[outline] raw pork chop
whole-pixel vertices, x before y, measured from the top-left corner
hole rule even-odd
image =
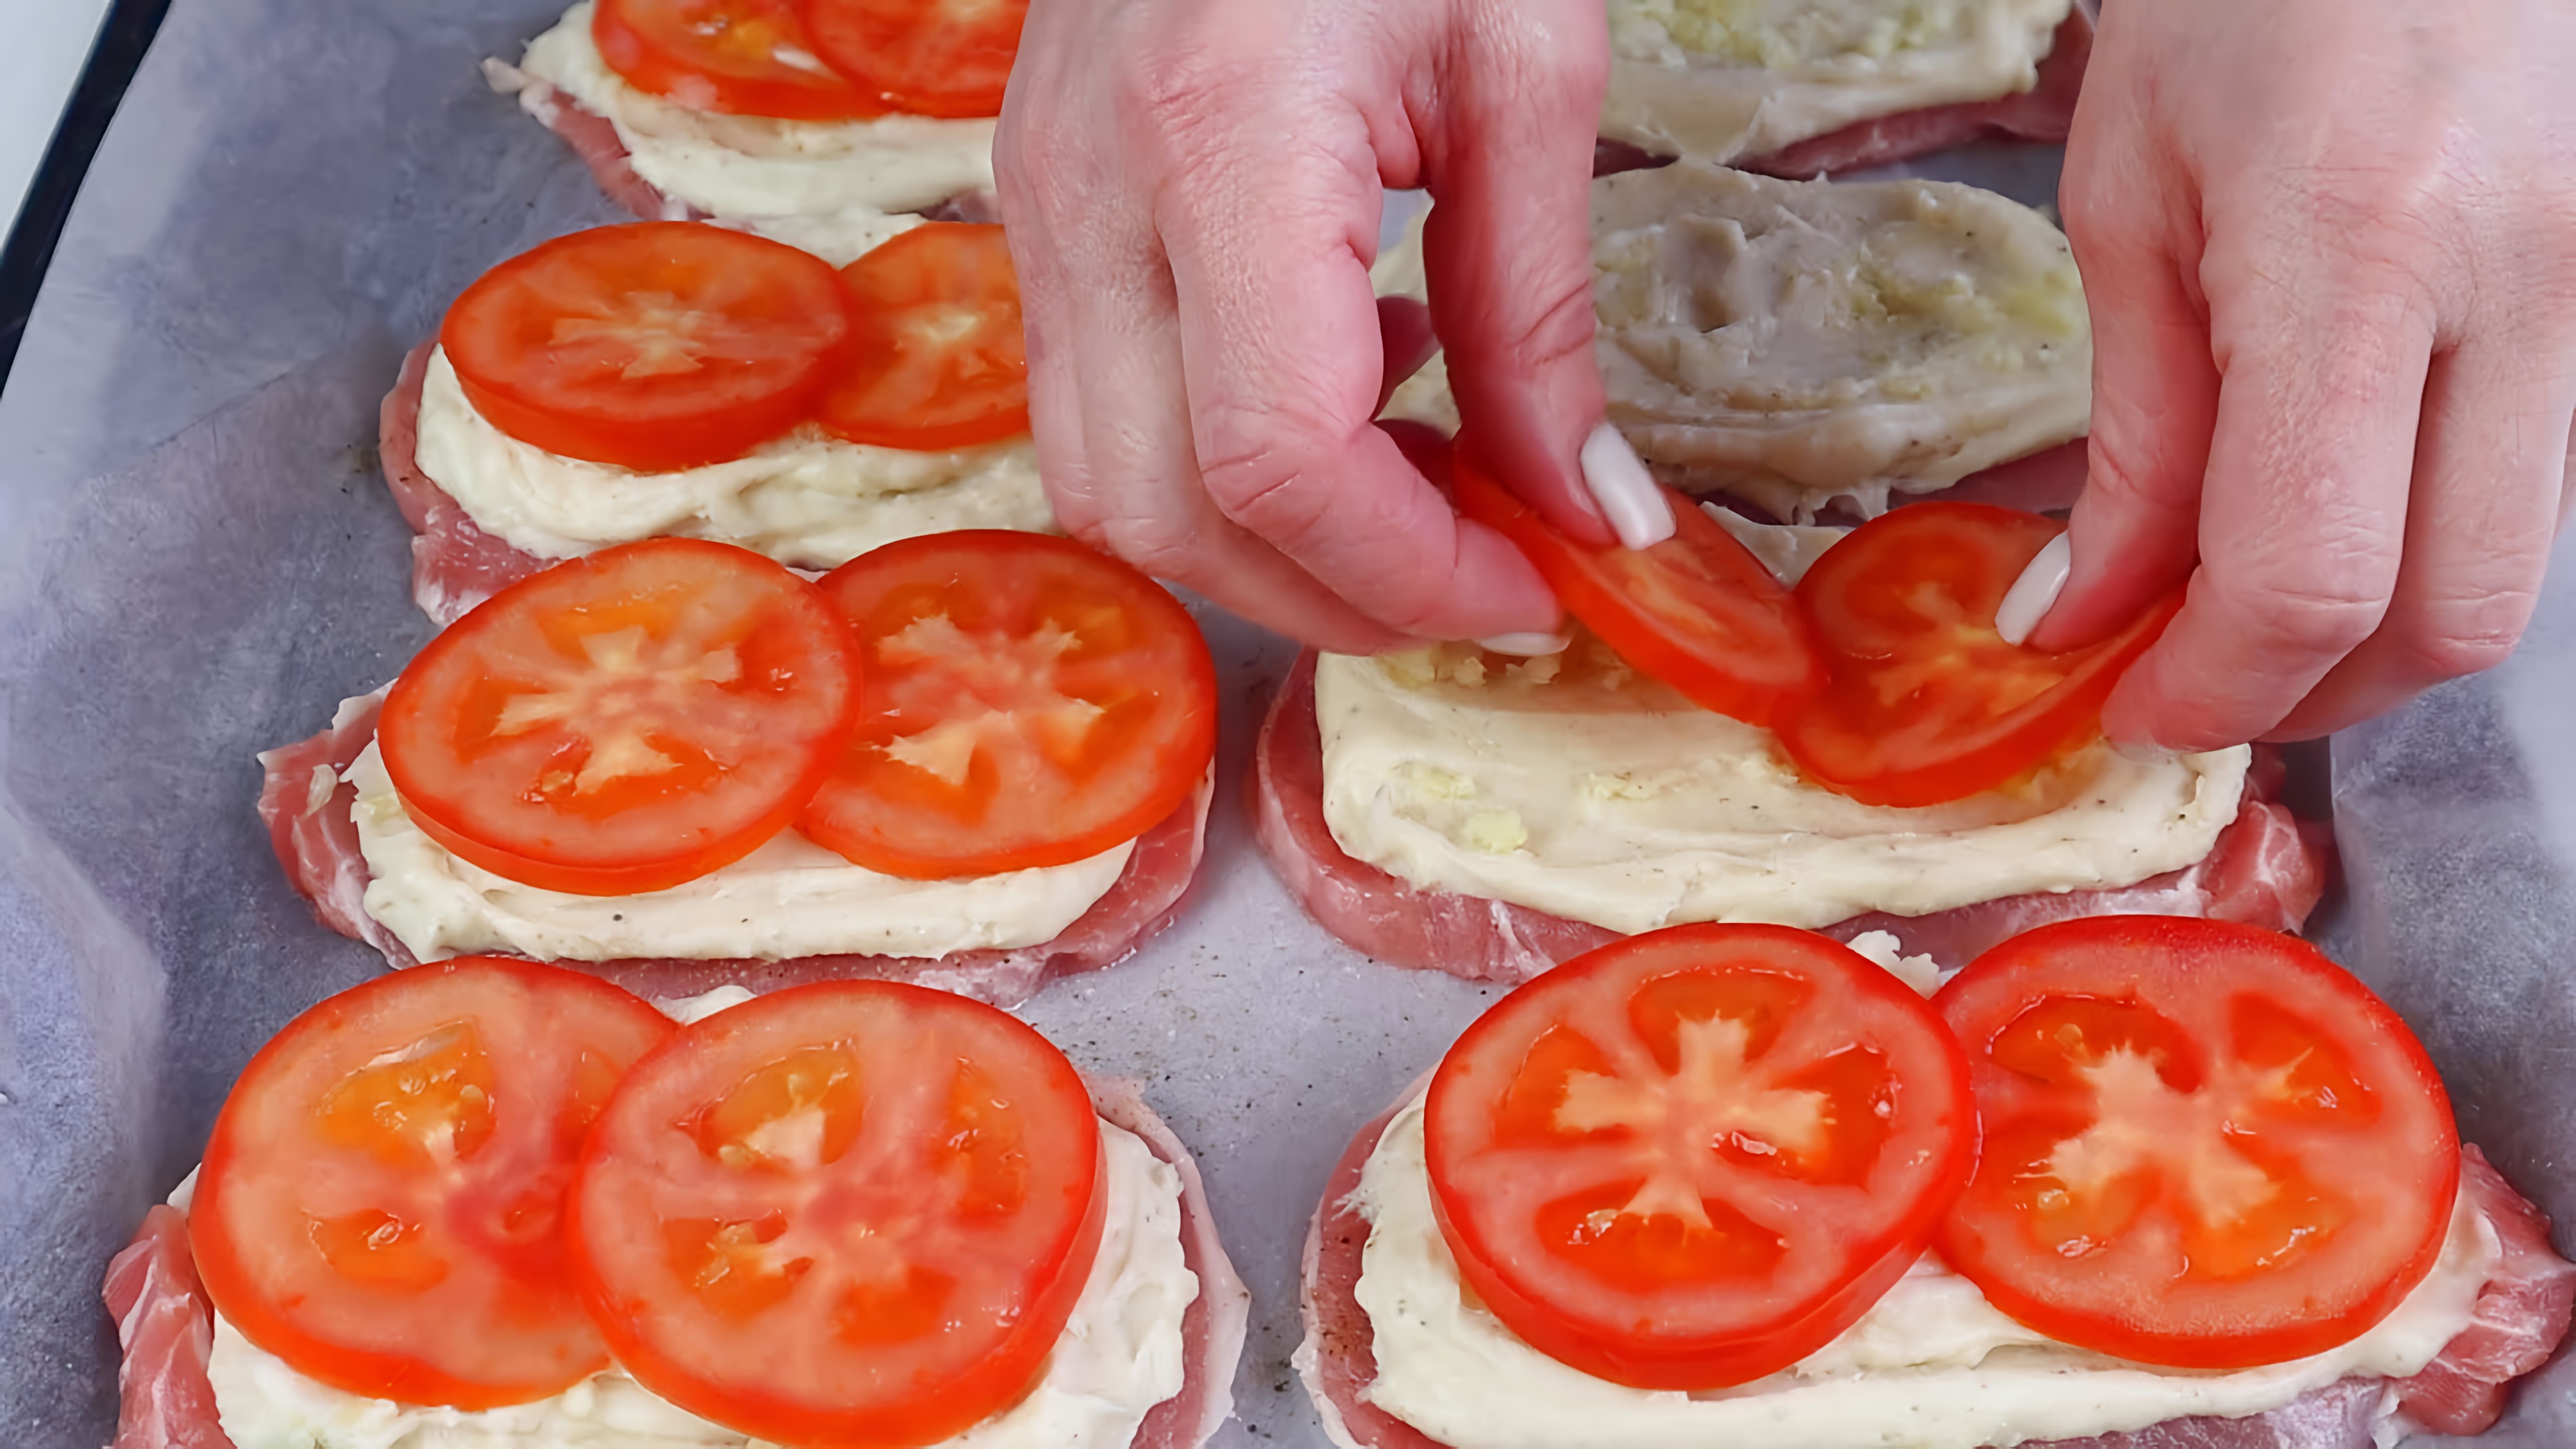
[[[2022,1449],[2374,1449],[2372,1427],[2393,1392],[2403,1421],[2438,1433],[2473,1434],[2495,1423],[2510,1381],[2539,1367],[2566,1335],[2576,1294],[2576,1268],[2549,1248],[2547,1218],[2503,1181],[2475,1146],[2464,1147],[2462,1187],[2495,1227],[2506,1248],[2480,1298],[2474,1319],[2421,1374],[2393,1385],[2377,1379],[2349,1379],[2321,1388],[2277,1410],[2237,1419],[2194,1417],[2089,1438],[2026,1444]],[[1303,1253],[1302,1302],[1306,1338],[1293,1359],[1329,1435],[1343,1449],[1447,1449],[1364,1399],[1364,1391],[1376,1378],[1371,1322],[1354,1297],[1369,1228],[1352,1203],[1366,1163],[1396,1107],[1360,1131],[1329,1178]],[[1398,1103],[1418,1093],[1419,1082]]]
[[[830,955],[776,961],[651,959],[555,963],[590,972],[646,997],[684,997],[736,983],[756,992],[826,978],[891,978],[943,989],[1005,1007],[1018,1005],[1053,977],[1106,967],[1124,959],[1173,920],[1203,852],[1212,781],[1139,839],[1122,874],[1090,909],[1049,942],[1012,949],[978,949],[936,958]],[[344,703],[329,729],[304,741],[261,754],[266,777],[258,808],[289,881],[325,926],[374,946],[396,968],[417,964],[403,943],[364,910],[363,898],[370,876],[349,814],[357,791],[339,777],[373,737],[382,692]]]
[[[1443,970],[1468,979],[1516,983],[1615,938],[1606,928],[1487,898],[1416,888],[1342,850],[1323,817],[1320,742],[1314,707],[1313,654],[1303,655],[1274,698],[1257,743],[1249,782],[1255,835],[1277,872],[1310,914],[1336,936],[1381,961],[1412,968]],[[1844,941],[1874,929],[1896,932],[1909,954],[1928,954],[1945,970],[1962,966],[1993,945],[2044,923],[2086,916],[2132,913],[2201,916],[2296,931],[2322,896],[2334,860],[2330,828],[2297,821],[2276,799],[2283,775],[2277,758],[2268,758],[2249,776],[2247,798],[2207,859],[2124,888],[2015,896],[1918,917],[1865,914],[1825,930]]]

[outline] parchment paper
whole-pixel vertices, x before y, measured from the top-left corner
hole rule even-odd
[[[194,1160],[231,1076],[294,1013],[378,968],[373,954],[318,927],[279,876],[253,816],[257,749],[310,734],[340,698],[387,679],[428,632],[407,601],[407,535],[372,468],[375,407],[404,348],[482,268],[550,234],[617,217],[566,150],[481,86],[475,67],[551,22],[545,0],[366,6],[344,0],[177,0],[85,186],[0,408],[0,1438],[14,1449],[96,1449],[113,1426],[113,1335],[96,1296],[103,1262]],[[1208,864],[1182,923],[1125,966],[1045,992],[1026,1013],[1087,1068],[1135,1074],[1202,1162],[1229,1246],[1259,1302],[1227,1446],[1324,1444],[1291,1373],[1297,1250],[1326,1171],[1354,1129],[1435,1056],[1493,992],[1367,963],[1304,920],[1256,858],[1240,810],[1244,752],[1284,644],[1209,614],[1228,715]],[[2563,743],[2576,667],[2576,568],[2568,568],[2537,638],[2514,665],[2340,743],[2338,796],[2355,902],[2331,938],[2421,1026],[2454,1083],[2464,1126],[2557,1215],[2576,1215],[2567,873],[2576,856],[2576,756]],[[2489,1444],[2576,1443],[2576,1376],[2561,1368]],[[2054,158],[2023,148],[1921,168],[2044,197]]]

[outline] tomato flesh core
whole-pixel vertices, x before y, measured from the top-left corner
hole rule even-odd
[[[1179,807],[1200,784],[1214,752],[1214,668],[1198,628],[1178,601],[1138,571],[1070,540],[1010,531],[963,531],[899,541],[864,555],[827,576],[819,586],[857,634],[865,681],[855,724],[798,823],[810,838],[871,869],[915,878],[948,878],[1071,863],[1134,838]]]
[[[2137,1361],[2191,1368],[2239,1368],[2303,1358],[2351,1340],[2386,1316],[2430,1270],[2445,1238],[2457,1189],[2460,1146],[2439,1078],[2400,1019],[2349,975],[2301,940],[2230,923],[2171,917],[2104,917],[2045,926],[1988,951],[1935,998],[1966,1049],[1987,1141],[1976,1174],[1941,1230],[1942,1255],[2012,1317],[2066,1343]]]
[[[887,982],[831,982],[773,993],[690,1026],[630,1072],[592,1134],[572,1195],[571,1248],[585,1297],[622,1366],[661,1397],[738,1431],[784,1443],[911,1447],[950,1438],[1024,1396],[1039,1376],[1088,1279],[1105,1223],[1098,1121],[1082,1080],[1058,1050],[1007,1013],[951,994]]]
[[[2100,708],[2123,671],[2155,641],[2182,603],[2180,590],[2156,602],[2116,634],[2089,647],[2053,654],[2007,643],[1993,626],[1997,608],[2025,566],[2064,525],[2037,515],[1975,503],[1933,502],[1903,506],[1863,525],[1823,554],[1803,577],[1796,592],[1820,638],[1832,683],[1788,715],[1778,726],[1783,746],[1810,777],[1867,804],[1904,807],[1936,804],[1996,788],[2098,733]]]
[[[1919,1255],[1970,1168],[1976,1140],[1963,1061],[1929,1005],[1881,968],[1825,937],[1782,927],[1705,925],[1673,928],[1623,940],[1560,966],[1507,996],[1465,1033],[1435,1073],[1424,1118],[1434,1209],[1466,1283],[1513,1332],[1551,1356],[1595,1376],[1642,1388],[1697,1389],[1744,1383],[1794,1364],[1854,1323]]]
[[[830,121],[864,119],[883,114],[884,106],[815,57],[793,0],[594,0],[592,37],[607,65],[632,86],[695,110],[797,120]]]
[[[440,343],[475,411],[510,436],[557,454],[644,471],[672,471],[736,458],[803,421],[843,353],[850,330],[848,305],[836,272],[821,259],[779,242],[692,222],[646,222],[596,228],[555,239],[492,268],[462,293],[441,324]]]
[[[662,538],[610,549],[565,563],[507,588],[426,645],[390,690],[377,735],[385,766],[412,820],[461,859],[520,883],[584,895],[632,894],[678,884],[737,860],[788,826],[831,764],[858,697],[854,650],[845,626],[814,588],[774,562],[727,544]]]
[[[1767,728],[1796,701],[1825,687],[1824,666],[1810,628],[1792,594],[1737,540],[1686,497],[1667,493],[1677,525],[1674,537],[1643,551],[1591,547],[1567,538],[1493,479],[1471,450],[1460,449],[1451,460],[1458,506],[1465,516],[1501,531],[1530,559],[1567,610],[1627,661],[1707,709]]]
[[[547,1398],[608,1365],[606,1346],[583,1312],[570,1280],[558,1224],[582,1137],[625,1069],[673,1030],[667,1019],[624,991],[575,972],[522,962],[467,957],[378,978],[308,1010],[251,1060],[218,1118],[189,1215],[191,1247],[215,1307],[252,1342],[314,1380],[362,1396],[474,1410]]]
[[[959,448],[1018,436],[1028,432],[1026,355],[1018,290],[1001,226],[932,222],[905,232],[866,254],[841,272],[853,308],[854,336],[846,359],[820,404],[818,419],[827,430],[852,441],[919,451]]]
[[[923,116],[969,118],[997,116],[1019,44],[1029,0],[802,0],[805,24],[821,57],[892,109]]]

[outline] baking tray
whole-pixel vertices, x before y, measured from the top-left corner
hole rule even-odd
[[[96,1449],[112,1430],[114,1343],[96,1291],[103,1262],[194,1160],[230,1079],[256,1046],[303,1007],[378,970],[374,954],[321,929],[284,885],[253,815],[257,749],[312,733],[338,701],[387,679],[429,632],[407,600],[407,536],[373,467],[374,413],[403,349],[483,267],[559,231],[617,218],[567,150],[481,86],[476,67],[552,21],[545,0],[459,0],[409,7],[330,0],[178,0],[100,149],[0,400],[0,1442],[18,1449]],[[1295,1260],[1323,1178],[1349,1137],[1494,997],[1492,989],[1370,964],[1305,921],[1257,859],[1241,811],[1243,763],[1259,708],[1289,648],[1207,611],[1227,716],[1207,864],[1179,925],[1120,968],[1050,987],[1025,1013],[1087,1068],[1135,1075],[1205,1167],[1218,1219],[1257,1303],[1227,1448],[1325,1443],[1286,1363],[1297,1339]],[[2453,1082],[2464,1129],[2559,1218],[2576,1210],[2576,988],[2563,964],[2575,935],[2576,757],[2561,741],[2576,710],[2576,567],[2568,567],[2515,662],[2336,743],[2337,807],[2351,883],[2327,940],[2415,1021]],[[2576,1373],[2561,1363],[2524,1397],[2495,1448],[2576,1443]],[[1932,170],[2043,198],[2055,158],[2027,148],[1948,158]]]

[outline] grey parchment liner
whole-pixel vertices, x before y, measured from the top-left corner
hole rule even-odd
[[[256,749],[311,733],[341,697],[380,684],[427,633],[407,601],[407,537],[372,468],[374,411],[401,354],[474,274],[534,240],[616,216],[562,146],[481,87],[475,62],[511,50],[552,18],[544,0],[452,0],[404,7],[329,0],[177,0],[83,191],[0,407],[0,1441],[16,1449],[97,1449],[113,1419],[113,1338],[96,1296],[103,1261],[194,1159],[230,1078],[258,1043],[304,1006],[376,969],[373,953],[321,930],[281,881],[253,819]],[[1492,993],[1367,963],[1305,922],[1267,875],[1241,825],[1241,766],[1258,702],[1288,657],[1277,641],[1210,614],[1229,718],[1208,865],[1181,924],[1124,967],[1047,991],[1025,1013],[1088,1069],[1136,1076],[1205,1168],[1219,1221],[1259,1303],[1227,1446],[1323,1444],[1291,1376],[1297,1247],[1323,1178],[1351,1131],[1428,1063]],[[2576,1216],[2576,1011],[2568,873],[2576,848],[2576,568],[2567,569],[2521,659],[2336,745],[2337,803],[2353,888],[2330,941],[2419,1025],[2453,1082],[2465,1129],[2558,1218]],[[2501,1448],[2576,1443],[2576,1373],[2559,1364],[2488,1442]],[[2030,151],[1954,158],[1931,170],[2044,197],[2054,158]]]

